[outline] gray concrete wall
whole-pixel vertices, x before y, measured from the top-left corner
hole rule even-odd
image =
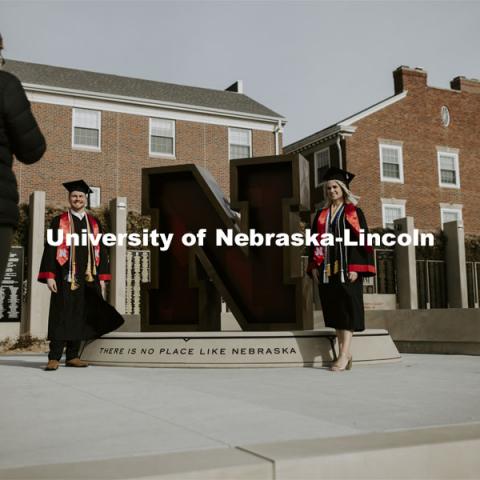
[[[464,229],[462,222],[454,221],[444,223],[443,228],[447,241],[446,243],[445,254],[447,277],[448,305],[455,308],[468,308],[468,302],[466,268]]]
[[[125,242],[124,246],[116,245],[110,249],[110,269],[112,276],[110,287],[110,302],[117,310],[121,314],[125,314],[126,292],[126,263],[127,247]],[[126,233],[127,229],[127,201],[126,197],[119,197],[111,200],[109,204],[112,226],[112,232],[116,235]]]
[[[124,324],[115,331],[117,332],[141,332],[141,322],[140,315],[127,315],[123,314],[124,322]]]
[[[455,354],[467,354],[480,355],[480,309],[431,309],[429,310],[418,310],[370,311],[366,312],[366,328],[373,329],[384,329],[389,332],[398,349],[402,353],[432,353]]]
[[[365,310],[395,310],[397,307],[397,299],[395,294],[364,294],[364,306]]]
[[[20,330],[20,322],[1,322],[0,325],[0,341],[5,339],[8,338],[15,338],[19,336]]]
[[[37,278],[40,268],[40,264],[44,248],[45,220],[45,192],[36,191],[30,195],[29,208],[30,223],[29,228],[28,259],[27,290],[27,294],[26,311],[21,324],[20,331],[22,335],[30,335],[35,337],[44,338],[47,336],[50,293],[46,285],[38,282]]]
[[[418,309],[418,303],[415,248],[415,245],[403,246],[399,246],[398,243],[395,247],[396,272],[397,278],[397,291],[398,305],[400,309]],[[413,217],[405,217],[394,221],[394,226],[396,234],[404,233],[408,233],[413,239],[414,221]]]

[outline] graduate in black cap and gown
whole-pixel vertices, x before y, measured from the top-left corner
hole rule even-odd
[[[93,339],[118,328],[123,322],[121,315],[103,299],[105,292],[105,282],[111,279],[107,251],[101,242],[95,247],[89,240],[87,245],[67,245],[66,234],[75,233],[81,236],[83,232],[95,235],[102,233],[100,222],[86,211],[88,194],[93,192],[83,180],[79,180],[63,184],[69,193],[69,209],[53,219],[50,226],[54,242],[59,244],[54,246],[46,243],[37,280],[47,284],[51,293],[48,333],[50,344],[49,361],[45,370],[56,370],[66,345],[66,366],[77,367],[86,367],[87,363],[79,359],[80,341]],[[62,234],[63,241],[59,242]]]
[[[339,356],[330,368],[333,371],[349,370],[352,366],[352,358],[350,350],[353,331],[364,331],[363,277],[376,275],[372,246],[344,246],[347,229],[351,241],[357,241],[361,230],[365,235],[369,232],[366,220],[361,209],[356,206],[358,199],[349,189],[349,185],[354,175],[344,170],[330,166],[323,176],[324,195],[326,200],[325,207],[316,213],[312,226],[312,233],[331,234],[335,239],[342,238],[341,242],[335,241],[333,245],[312,247],[307,272],[317,281],[325,325],[336,329],[339,351]]]

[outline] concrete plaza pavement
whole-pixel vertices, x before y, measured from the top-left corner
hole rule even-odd
[[[0,355],[1,412],[0,469],[203,450],[229,448],[243,445],[345,436],[373,432],[384,432],[432,426],[480,422],[480,358],[473,356],[421,355],[402,355],[402,362],[354,367],[350,372],[333,373],[323,368],[185,369],[106,367],[91,366],[85,369],[61,368],[55,372],[41,371],[46,362],[45,354]]]

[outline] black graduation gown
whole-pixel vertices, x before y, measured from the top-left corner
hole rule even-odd
[[[319,273],[319,281],[318,285],[325,326],[341,330],[360,331],[365,330],[364,315],[363,288],[363,277],[375,275],[375,269],[372,251],[362,246],[344,246],[336,241],[334,245],[328,247],[328,259],[331,274],[328,278],[328,282],[324,280],[325,261],[318,267]],[[345,230],[350,230],[350,240],[356,240],[357,234],[345,216],[344,210],[335,220],[329,230],[336,237],[345,237]],[[367,234],[368,228],[364,214],[360,208],[355,208],[360,228]],[[349,282],[347,273],[352,271],[357,271],[358,277],[355,282]],[[312,225],[312,232],[317,232],[317,223],[320,212],[317,212]],[[344,283],[341,278],[341,266],[342,262],[344,271]],[[338,272],[334,273],[336,263]],[[313,256],[313,250],[310,255],[311,261]]]
[[[108,272],[109,266],[106,248],[100,242],[100,262],[93,282],[85,282],[85,274],[88,258],[88,247],[79,245],[75,247],[78,289],[72,291],[71,284],[67,281],[69,269],[68,260],[62,267],[56,260],[57,247],[46,243],[41,263],[39,281],[46,284],[46,277],[55,278],[57,286],[57,293],[52,293],[50,303],[48,333],[48,340],[74,341],[93,339],[116,329],[123,323],[123,318],[114,308],[104,300],[101,294],[100,279],[109,277]],[[82,230],[86,230],[86,215],[81,220],[72,214],[75,232],[81,234]],[[52,220],[50,227],[53,231],[53,239],[56,240],[60,222],[60,215]]]

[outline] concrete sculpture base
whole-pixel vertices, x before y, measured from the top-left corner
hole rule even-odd
[[[82,360],[98,365],[152,367],[205,367],[209,368],[326,366],[330,364],[334,358],[335,339],[334,330],[327,328],[317,330],[292,332],[195,332],[113,333],[86,344],[81,355]],[[367,330],[355,334],[352,344],[352,351],[354,363],[361,364],[398,361],[401,357],[387,330]]]

